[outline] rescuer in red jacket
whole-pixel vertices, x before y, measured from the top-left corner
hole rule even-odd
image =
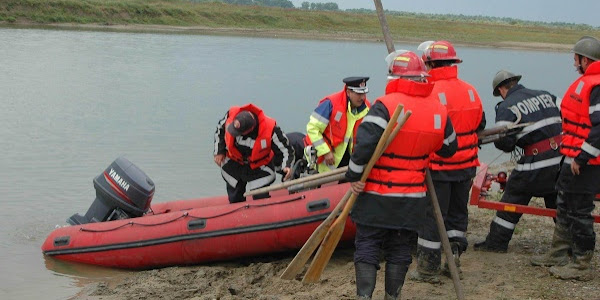
[[[594,279],[595,275],[592,264],[596,240],[594,229],[594,219],[591,213],[594,209],[594,199],[596,194],[600,192],[600,41],[594,37],[584,36],[573,46],[574,66],[582,76],[575,80],[567,90],[561,101],[562,127],[563,133],[559,151],[565,156],[556,185],[558,196],[556,200],[557,208],[557,218],[551,248],[545,255],[533,257],[530,263],[541,266],[552,266],[549,270],[552,275],[558,278],[567,280],[572,279],[586,281]]]
[[[230,203],[246,201],[244,195],[246,189],[251,190],[267,186],[274,182],[276,176],[275,171],[283,171],[285,181],[291,176],[290,167],[293,161],[294,153],[285,135],[273,119],[269,117],[259,108],[251,103],[243,106],[234,106],[225,114],[224,118],[219,121],[215,135],[214,158],[215,163],[221,168],[222,176],[226,183]],[[269,193],[254,196],[254,199],[267,198]]]
[[[428,165],[430,155],[434,152],[444,157],[449,157],[455,153],[457,146],[456,135],[445,108],[432,93],[434,85],[426,81],[427,73],[423,61],[414,52],[393,52],[389,66],[389,81],[384,95],[375,102],[357,130],[355,151],[351,157],[346,178],[351,181],[352,190],[358,197],[351,214],[352,219],[356,224],[357,229],[355,242],[356,250],[354,258],[358,299],[371,299],[375,285],[381,250],[386,261],[385,272],[385,299],[400,299],[400,293],[409,266],[412,261],[410,250],[411,246],[411,239],[421,227],[425,217],[425,210],[429,205],[429,200],[426,195],[425,171]],[[394,111],[398,104],[403,104],[405,111],[413,111],[411,116],[388,147],[375,164],[365,183],[359,181],[366,165],[372,156],[378,142]]]
[[[422,57],[429,70],[429,81],[435,83],[432,93],[438,102],[445,106],[456,133],[458,148],[456,153],[450,157],[446,158],[434,153],[430,158],[429,167],[455,260],[456,266],[460,266],[459,256],[467,249],[468,244],[466,236],[468,221],[468,202],[472,179],[475,175],[476,169],[479,165],[478,154],[478,139],[477,132],[485,128],[486,123],[481,100],[475,88],[470,84],[458,78],[458,69],[457,64],[462,62],[452,44],[446,41],[423,42],[419,48],[424,48]],[[441,242],[432,209],[429,207],[423,232],[419,237],[417,243],[417,268],[410,276],[413,280],[439,283],[438,275],[441,263]],[[445,275],[451,276],[446,263],[442,271]]]

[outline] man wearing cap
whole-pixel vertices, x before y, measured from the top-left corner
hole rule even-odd
[[[273,119],[264,114],[263,110],[252,104],[247,104],[243,106],[233,106],[218,123],[215,135],[214,150],[214,161],[221,168],[222,176],[226,182],[229,199],[229,203],[243,202],[246,189],[251,190],[263,187],[272,184],[276,177],[275,170],[281,170],[284,174],[284,180],[291,176],[290,167],[293,161],[294,154],[286,136]],[[255,200],[269,197],[268,193],[253,196]]]
[[[327,96],[320,101],[318,106],[311,115],[306,130],[305,145],[312,145],[316,151],[317,159],[317,167],[318,172],[326,172],[336,168],[348,165],[350,155],[352,154],[354,145],[353,140],[360,121],[367,113],[371,104],[366,97],[368,90],[366,83],[370,77],[349,77],[342,80],[345,85],[343,90]]]
[[[559,169],[559,165],[562,158],[558,150],[561,137],[561,119],[555,96],[546,91],[529,89],[518,83],[522,76],[501,69],[495,76],[492,84],[494,96],[501,96],[504,100],[496,105],[496,126],[500,126],[532,122],[516,135],[506,136],[494,142],[495,147],[505,152],[511,152],[517,147],[523,149],[523,153],[509,177],[501,201],[504,203],[528,205],[532,197],[543,197],[547,208],[556,208],[556,192],[554,186]],[[493,252],[506,252],[516,226],[522,214],[502,211],[498,211],[490,226],[490,231],[485,240],[474,245],[474,250]]]
[[[532,257],[531,264],[543,266],[552,266],[549,270],[551,274],[560,279],[572,279],[585,281],[592,280],[595,276],[591,262],[595,248],[594,219],[591,214],[594,209],[594,199],[596,194],[600,192],[600,41],[594,37],[584,36],[574,45],[574,66],[581,76],[573,82],[564,95],[561,104],[563,136],[559,151],[565,156],[556,185],[558,191],[557,204],[557,215],[551,248],[545,255]]]
[[[401,299],[401,290],[405,280],[407,270],[412,261],[411,254],[411,239],[421,227],[425,217],[425,210],[429,202],[426,193],[425,175],[431,153],[435,152],[444,157],[450,157],[456,152],[457,144],[456,135],[445,108],[432,93],[434,84],[426,81],[428,75],[422,59],[414,53],[406,52],[394,52],[388,63],[390,80],[386,86],[385,95],[377,99],[359,127],[356,136],[356,148],[351,157],[346,177],[351,182],[352,192],[359,195],[350,215],[357,226],[354,259],[358,299],[371,299],[376,283],[377,271],[380,265],[380,251],[385,259],[385,299]],[[411,110],[412,114],[375,164],[364,184],[359,180],[398,104],[402,104],[405,111]]]

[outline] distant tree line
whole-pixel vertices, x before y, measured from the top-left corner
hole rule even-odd
[[[331,11],[335,11],[339,10],[338,4],[334,2],[320,3],[308,2],[306,1],[301,3],[301,9],[308,10],[316,10]]]
[[[244,5],[250,5],[265,6],[272,7],[291,8],[295,8],[292,2],[288,0],[189,0],[192,2],[220,2],[229,4]]]

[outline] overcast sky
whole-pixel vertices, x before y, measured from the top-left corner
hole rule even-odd
[[[389,10],[415,12],[426,13],[476,15],[500,17],[507,17],[524,20],[550,22],[563,22],[590,25],[600,27],[600,0],[483,0],[427,0],[417,1],[395,0],[382,0],[383,8]],[[318,2],[322,3],[331,2],[337,3],[340,9],[359,8],[375,9],[374,5],[372,0],[291,0],[296,7],[300,7],[302,2]]]

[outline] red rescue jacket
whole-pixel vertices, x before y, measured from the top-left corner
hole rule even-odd
[[[562,124],[562,142],[560,147],[560,151],[563,155],[574,158],[578,156],[581,151],[581,147],[589,135],[592,125],[590,119],[590,95],[593,87],[600,85],[600,61],[591,64],[583,75],[574,82],[568,89],[563,97],[561,104]],[[600,165],[600,156],[588,161],[589,165]]]
[[[261,109],[252,104],[249,104],[244,106],[234,106],[229,110],[228,117],[225,124],[225,128],[231,123],[232,123],[236,115],[241,111],[249,111],[257,116],[258,135],[255,141],[251,156],[247,158],[244,158],[235,145],[235,138],[225,129],[225,142],[228,149],[227,156],[233,160],[241,164],[248,163],[253,170],[269,163],[273,157],[274,154],[271,148],[272,144],[272,136],[276,121],[265,115]]]
[[[448,158],[442,157],[436,154],[432,154],[429,167],[433,170],[459,170],[479,166],[478,153],[478,139],[476,131],[481,121],[483,110],[481,101],[477,92],[473,86],[457,78],[457,66],[451,66],[449,67],[443,67],[430,70],[431,79],[435,84],[432,93],[433,96],[438,98],[439,102],[446,107],[448,115],[452,122],[457,136],[458,148],[456,154]]]
[[[437,151],[442,147],[447,118],[446,110],[431,93],[433,87],[433,83],[422,83],[401,79],[396,79],[389,82],[386,88],[386,95],[377,100],[385,105],[389,112],[393,112],[398,104],[402,102],[405,111],[411,110],[412,114],[410,118],[404,125],[396,137],[376,163],[367,180],[364,190],[368,192],[374,192],[380,194],[394,194],[394,196],[417,197],[424,197],[426,192],[425,173],[431,153]]]
[[[345,135],[347,128],[347,121],[348,101],[346,91],[346,85],[342,91],[329,95],[319,101],[319,105],[328,99],[332,102],[332,112],[329,118],[329,122],[323,133],[323,137],[325,142],[329,147],[331,151],[340,144],[344,142]],[[362,120],[362,119],[354,123],[353,134],[354,138],[356,135],[356,131]],[[305,146],[313,144],[308,135],[305,136]],[[324,159],[324,155],[318,158],[317,163],[321,163]],[[369,107],[371,106],[369,100],[365,98],[365,104]]]

